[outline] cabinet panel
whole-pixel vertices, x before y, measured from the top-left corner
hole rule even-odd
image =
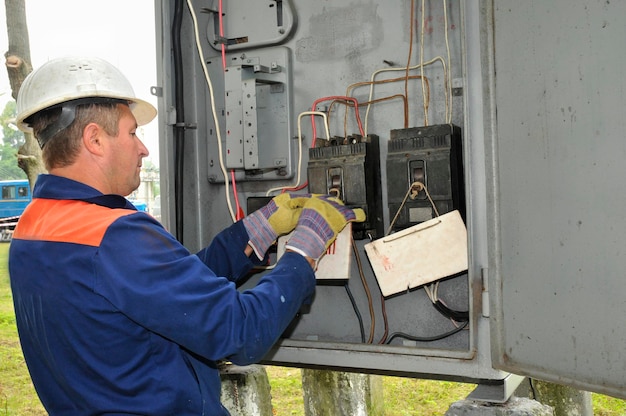
[[[624,139],[626,99],[623,69],[626,64],[625,28],[626,3],[561,0],[546,2],[521,2],[513,0],[494,0],[495,97],[496,127],[493,144],[496,191],[492,197],[494,242],[490,256],[492,282],[489,287],[500,296],[493,299],[495,345],[493,359],[502,369],[624,397],[624,374],[626,370],[626,323],[622,318],[626,310],[624,271],[626,263],[626,187],[624,183],[626,144]]]

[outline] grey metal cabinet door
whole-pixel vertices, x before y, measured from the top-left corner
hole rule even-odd
[[[492,327],[492,356],[495,366],[508,371],[626,398],[626,24],[626,1],[557,0],[545,1],[491,0],[482,3],[493,15],[493,64],[494,68],[493,133],[487,141],[492,183],[488,216],[492,238],[489,263]]]

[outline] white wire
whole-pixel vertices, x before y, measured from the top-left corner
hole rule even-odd
[[[302,141],[301,124],[301,120],[303,116],[311,115],[315,115],[320,116],[323,118],[326,136],[326,140],[330,141],[330,136],[329,132],[328,121],[326,113],[322,112],[314,111],[306,111],[298,114],[298,161],[297,178],[295,184],[292,185],[274,188],[269,189],[266,193],[266,196],[269,196],[272,192],[279,191],[286,189],[295,188],[299,186],[300,182],[301,173],[302,165]]]
[[[370,81],[370,90],[368,100],[368,102],[374,101],[373,100],[374,83],[377,75],[384,72],[395,71],[405,71],[408,69],[405,67],[392,67],[390,68],[384,68],[377,70],[373,72]],[[409,67],[409,70],[413,70],[421,68],[423,66],[427,66],[439,61],[441,62],[445,77],[447,73],[447,66],[443,57],[438,56],[434,58],[421,64],[417,64],[413,66]],[[366,136],[368,133],[368,118],[370,110],[372,104],[371,103],[367,105],[366,109],[364,125],[364,130]],[[425,91],[422,92],[425,94]]]
[[[422,92],[424,111],[424,125],[427,126],[429,125],[428,120],[428,109],[427,111],[428,104],[425,92],[425,83],[423,69],[424,71],[424,65],[423,61],[424,57],[424,43],[425,21],[425,0],[422,0],[422,6],[421,11],[422,15],[420,43],[420,71],[422,88]],[[410,17],[413,18],[413,16]]]
[[[217,139],[219,159],[219,164],[224,177],[225,187],[225,194],[227,206],[233,222],[236,222],[236,216],[234,212],[230,198],[229,181],[228,174],[224,165],[220,125],[217,115],[214,96],[213,86],[206,65],[201,45],[199,34],[197,18],[191,0],[187,0],[187,2],[193,22],[195,38],[197,48],[205,78],[209,89],[213,120],[214,120]]]
[[[434,303],[435,303],[434,297],[429,286],[428,285],[424,285],[423,288],[425,292],[433,304]]]
[[[452,89],[451,66],[452,68],[451,59],[450,48],[448,36],[448,29],[447,0],[443,0],[444,19],[445,31],[445,40],[447,53],[448,67],[447,77],[445,77],[446,85],[447,89],[446,102],[446,123],[450,124],[452,120]]]
[[[432,64],[437,61],[441,62],[444,74],[444,80],[445,98],[446,106],[444,119],[447,124],[451,123],[452,117],[452,93],[451,70],[451,57],[448,36],[448,21],[446,0],[444,0],[445,44],[446,42],[447,57],[448,65],[442,56],[438,56],[426,62],[423,61],[423,45],[425,21],[424,12],[425,2],[422,0],[422,20],[420,42],[420,64],[408,68],[408,70],[421,69],[422,96],[425,110],[427,103],[425,84],[425,80],[423,76],[423,70],[424,66]],[[368,99],[369,104],[367,106],[365,115],[364,128],[365,136],[368,132],[368,118],[373,98],[374,83],[376,76],[380,73],[390,71],[407,71],[407,66],[403,67],[384,68],[376,71],[371,75],[370,91]],[[428,116],[425,111],[425,117],[424,124],[428,126]]]

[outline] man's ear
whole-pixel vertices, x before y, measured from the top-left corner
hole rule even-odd
[[[104,153],[103,142],[103,137],[104,131],[101,126],[95,123],[89,123],[84,129],[82,138],[85,148],[91,153],[97,155],[101,155]]]

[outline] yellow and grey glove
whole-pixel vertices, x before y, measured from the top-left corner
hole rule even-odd
[[[284,193],[275,197],[266,205],[247,216],[242,220],[249,237],[249,243],[252,248],[259,259],[263,259],[267,250],[280,235],[287,234],[294,230],[298,221],[303,206],[310,198],[310,194],[296,194]]]
[[[294,232],[287,243],[286,248],[316,260],[322,257],[325,252],[348,222],[365,222],[365,213],[361,208],[351,209],[345,206],[339,199],[326,195],[311,195],[304,205]]]

